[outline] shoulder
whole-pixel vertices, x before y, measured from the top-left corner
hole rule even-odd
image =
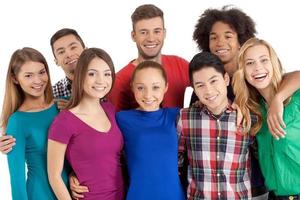
[[[165,112],[171,115],[173,115],[177,116],[179,114],[180,110],[179,108],[175,107],[173,108],[161,108],[166,111]]]
[[[175,55],[162,55],[162,60],[164,64],[167,63],[165,64],[170,63],[175,64],[186,67],[188,66],[189,62],[183,58]]]

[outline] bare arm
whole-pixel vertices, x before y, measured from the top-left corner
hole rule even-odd
[[[268,111],[268,115],[267,120],[268,126],[271,133],[275,138],[279,139],[280,137],[284,137],[285,133],[284,131],[285,125],[284,121],[283,120],[283,102],[289,97],[296,91],[300,88],[300,71],[296,71],[289,73],[285,74],[282,81],[278,91],[277,93],[270,104]]]
[[[71,200],[71,197],[66,186],[63,181],[61,175],[64,163],[65,152],[66,150],[67,145],[65,144],[60,143],[50,139],[48,139],[48,151],[47,160],[48,166],[47,164],[48,172],[48,176],[50,184],[56,196],[59,200]]]

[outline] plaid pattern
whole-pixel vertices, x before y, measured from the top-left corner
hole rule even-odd
[[[71,86],[72,88],[71,84],[72,84],[71,80],[66,77],[65,78],[59,81],[53,86],[52,85],[53,90],[53,94],[55,99],[60,98],[69,99],[71,95]]]
[[[236,113],[229,104],[226,110],[218,117],[213,115],[205,108],[194,108],[182,109],[178,123],[179,143],[179,168],[182,168],[186,154],[188,158],[188,163],[191,169],[191,181],[188,187],[188,199],[194,200],[207,199],[251,199],[250,172],[250,167],[249,148],[254,138],[248,134],[242,136],[238,131],[236,125]]]

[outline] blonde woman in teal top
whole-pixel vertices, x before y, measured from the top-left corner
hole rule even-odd
[[[285,136],[279,139],[272,136],[268,128],[267,121],[267,116],[268,108],[277,91],[281,83],[283,72],[281,64],[274,50],[266,41],[255,38],[251,38],[241,48],[238,59],[239,64],[239,68],[235,75],[233,80],[234,90],[236,94],[236,101],[246,119],[246,124],[247,129],[251,125],[249,112],[255,113],[258,117],[258,121],[250,131],[255,134],[258,142],[258,152],[259,162],[265,179],[265,183],[269,190],[273,192],[277,199],[299,199],[300,195],[300,136],[299,132],[300,128],[300,90],[296,90],[300,88],[300,82],[294,86],[293,91],[291,90],[289,95],[282,97],[285,102],[283,116],[284,123],[282,125],[285,132]]]
[[[6,87],[1,118],[1,127],[5,130],[8,135],[12,135],[17,139],[17,144],[8,155],[8,160],[11,184],[12,200],[49,200],[56,199],[48,181],[47,170],[47,156],[46,149],[48,130],[54,118],[58,113],[58,109],[53,102],[52,89],[49,76],[49,71],[47,63],[42,54],[36,50],[31,48],[25,47],[25,48],[17,50],[12,55],[7,73],[6,82]],[[27,166],[27,175],[26,172],[25,166]],[[64,176],[66,181],[65,171]]]

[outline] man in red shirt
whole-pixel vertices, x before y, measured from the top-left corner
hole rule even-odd
[[[111,93],[108,98],[115,106],[117,111],[127,109],[132,109],[137,107],[137,104],[131,90],[130,81],[134,68],[140,63],[146,60],[151,60],[160,63],[166,71],[169,87],[164,97],[162,104],[163,107],[183,107],[184,95],[185,89],[189,86],[188,69],[188,62],[180,57],[172,55],[162,55],[161,52],[166,34],[164,23],[163,13],[162,10],[155,6],[150,4],[142,5],[136,8],[131,17],[133,26],[131,34],[133,40],[136,44],[138,51],[138,57],[132,61],[117,73],[114,85]]]

